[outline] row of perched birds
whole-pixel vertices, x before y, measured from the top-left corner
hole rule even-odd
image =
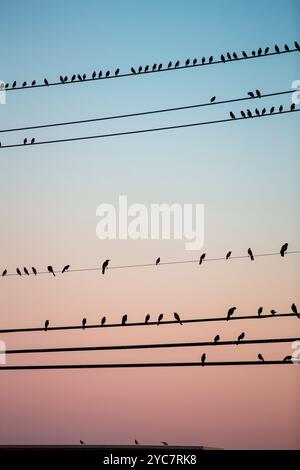
[[[236,52],[221,54],[220,59],[214,61],[214,56],[203,57],[199,62],[197,58],[185,60],[182,66],[179,60],[173,62],[170,61],[165,69],[162,63],[144,66],[140,66],[137,68],[131,67],[131,73],[134,74],[146,73],[150,71],[154,72],[164,70],[181,67],[185,67],[215,63],[221,62],[225,63],[233,60],[248,59],[248,58],[266,55],[271,52],[270,47],[266,47],[265,49],[259,48],[257,51],[255,50],[248,54],[243,49],[240,58]],[[70,79],[66,76],[60,75],[59,80],[61,84],[70,83],[75,81],[96,80],[94,79],[108,78],[112,76],[118,76],[120,72],[120,68],[117,68],[114,72],[110,72],[110,69],[103,73],[101,69],[99,72],[94,71],[89,79],[86,74],[73,74]],[[274,48],[275,53],[292,52],[289,46],[285,43],[283,50],[276,44]],[[21,86],[22,88],[29,86],[33,87],[37,85],[36,80],[32,80],[31,84],[24,81]],[[294,44],[296,50],[300,51],[300,46],[296,40]],[[43,86],[49,86],[50,84],[48,80],[44,78]],[[8,89],[11,84],[7,83],[2,85],[2,88]],[[17,87],[17,82],[13,81],[11,88],[13,89]]]
[[[290,355],[286,356],[285,356],[282,361],[285,362],[292,362],[292,356]],[[206,355],[204,352],[201,357],[201,362],[202,366],[204,366],[206,361]],[[260,352],[257,357],[258,357],[259,361],[264,362],[266,361]]]
[[[226,320],[230,320],[235,312],[237,308],[235,307],[230,307],[228,310]],[[176,312],[173,313],[176,322],[177,322],[181,325],[183,325],[184,320],[181,319],[180,315]],[[291,306],[292,312],[300,318],[300,314],[298,314],[297,306],[294,302]],[[159,326],[161,324],[165,314],[160,313],[155,323]],[[128,323],[128,318],[127,314],[122,316],[121,324],[120,325],[124,326]],[[245,333],[243,332],[237,337],[237,343],[241,342],[245,337]],[[104,326],[107,322],[106,316],[102,316],[100,323],[100,326]],[[151,318],[150,314],[147,314],[144,321],[145,325],[149,324]],[[87,319],[83,317],[81,325],[84,330],[87,325]],[[50,324],[49,320],[46,320],[44,326],[46,332]],[[258,316],[260,317],[263,311],[263,307],[258,307]],[[220,336],[216,335],[214,339],[214,343],[220,342]],[[274,309],[270,310],[271,315],[276,315],[276,311]]]
[[[257,107],[253,113],[248,109],[246,111],[242,110],[241,109],[240,113],[243,118],[247,118],[247,117],[251,118],[255,115],[258,116],[262,116],[266,114],[266,113],[269,114],[273,114],[275,112],[275,108],[276,107],[272,106],[269,111],[269,113],[268,113],[267,112],[266,108],[263,108],[260,113]],[[229,112],[230,116],[232,119],[236,119],[236,118],[235,114],[231,111]],[[290,107],[290,111],[294,111],[295,109],[295,103],[292,103]],[[283,112],[284,109],[282,105],[280,105],[278,109],[279,114],[280,113]]]
[[[31,273],[27,267],[23,267],[23,273],[28,276],[31,274],[37,275],[38,273],[37,269],[34,267],[31,268],[32,272]],[[288,243],[284,243],[281,248],[279,254],[284,257],[287,251],[288,247]],[[110,260],[108,259],[103,262],[101,270],[104,275],[109,265]],[[55,277],[55,272],[52,265],[47,266],[47,271]],[[247,252],[249,257],[253,262],[254,256],[253,252],[250,247]],[[206,253],[202,253],[199,260],[200,266],[204,261],[206,257]],[[69,263],[62,268],[61,273],[66,273],[70,267]],[[230,259],[231,255],[232,255],[232,251],[228,251],[225,258],[226,260]],[[158,257],[155,262],[155,265],[159,265],[161,261],[161,257]],[[19,276],[23,276],[20,268],[16,268],[16,271]],[[4,278],[8,273],[7,269],[3,269],[5,270],[1,273]]]

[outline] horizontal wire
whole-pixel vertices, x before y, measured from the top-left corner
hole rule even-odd
[[[266,117],[298,112],[300,109],[295,109],[293,110],[282,111],[280,112],[268,113],[259,116],[255,115],[247,118],[241,117],[223,119],[193,123],[169,126],[128,131],[119,132],[104,134],[87,136],[75,137],[59,139],[40,141],[36,141],[32,144],[22,144],[24,143],[17,144],[1,145],[0,150],[7,148],[14,148],[19,147],[26,148],[33,147],[39,145],[70,142],[105,138],[139,134],[162,131],[179,129],[182,128],[188,128],[207,125],[230,122],[228,121],[234,122],[242,120],[246,120],[258,118],[264,118]]]
[[[72,81],[71,80],[63,83],[61,81],[55,82],[50,82],[47,84],[43,83],[41,84],[29,85],[25,87],[21,86],[15,87],[9,87],[4,90],[8,91],[25,90],[37,88],[62,85],[66,86],[66,85],[82,83],[93,82],[101,80],[113,79],[125,77],[135,77],[143,75],[156,74],[162,72],[166,72],[185,69],[191,69],[197,67],[201,67],[211,65],[224,63],[222,60],[216,60],[211,62],[199,63],[190,66],[183,65],[176,67],[166,68],[162,68],[159,70],[155,70],[143,71],[135,73],[127,73],[115,75],[110,75],[107,77],[103,76],[99,78],[98,77],[92,78],[87,78],[83,80],[76,79]],[[288,51],[284,50],[277,52],[269,52],[268,54],[254,55],[256,56],[241,57],[230,59],[225,58],[225,62],[235,62],[247,60],[274,56],[296,52],[298,52],[297,48],[293,48]]]
[[[115,327],[140,327],[159,326],[175,324],[179,325],[178,320],[162,320],[158,325],[158,321],[149,321],[148,323],[142,322],[129,322],[124,324],[120,323],[105,323],[104,325],[98,324],[86,324],[83,329],[82,324],[63,326],[48,326],[47,331],[70,330],[82,330],[99,328],[103,329]],[[272,315],[263,315],[233,316],[231,316],[229,320],[227,317],[217,317],[201,318],[187,319],[181,318],[181,323],[185,324],[194,323],[227,321],[231,322],[235,320],[245,320],[254,319],[258,320],[263,319],[273,319],[281,317],[293,317],[300,318],[300,314],[292,313],[288,313],[284,313]],[[45,327],[26,327],[22,328],[18,328],[0,329],[0,333],[4,334],[5,333],[32,332],[42,331],[45,332]]]
[[[170,343],[146,344],[125,345],[99,346],[77,347],[40,348],[28,349],[0,350],[0,354],[11,354],[44,353],[67,352],[99,351],[112,350],[122,350],[145,349],[179,348],[205,346],[219,346],[236,345],[259,344],[284,343],[289,342],[300,341],[300,336],[295,338],[277,338],[267,339],[237,340],[210,342],[192,342]]]
[[[180,362],[166,363],[162,362],[158,363],[138,363],[104,364],[62,364],[40,365],[3,366],[0,366],[0,371],[9,370],[36,370],[59,369],[96,369],[100,368],[104,369],[119,368],[146,368],[169,367],[198,367],[221,366],[228,366],[269,365],[294,365],[293,361],[273,360],[267,360],[265,361],[234,361],[212,362],[206,362],[203,366],[201,362]]]
[[[165,108],[141,112],[117,115],[95,118],[80,120],[60,122],[22,127],[4,129],[0,129],[0,133],[16,132],[20,131],[38,129],[72,125],[76,124],[80,124],[96,122],[110,120],[126,118],[133,117],[156,114],[168,112],[179,111],[222,104],[238,102],[249,100],[260,99],[267,97],[280,96],[278,95],[290,94],[295,92],[295,90],[286,90],[288,91],[283,91],[264,94],[257,96],[249,97],[251,96],[218,101],[201,103],[192,105],[180,106],[169,108]]]
[[[189,260],[161,261],[157,266],[155,262],[154,263],[134,264],[128,265],[108,266],[105,270],[113,270],[122,269],[139,268],[152,267],[156,269],[163,265],[189,264],[191,263],[195,264],[195,263],[199,264],[199,258],[197,259]],[[231,256],[227,261],[225,257],[209,258],[205,258],[202,263],[213,261],[224,261],[228,262],[234,259],[249,259],[249,255],[242,255],[238,256]],[[97,271],[101,272],[102,267],[98,267],[69,269],[63,274],[74,272],[82,272]],[[280,256],[280,252],[270,252],[268,253],[262,253],[254,254],[254,258],[259,257]],[[53,276],[49,271],[40,271],[35,274],[30,272],[28,275],[23,274],[24,277],[28,276],[45,275],[45,274]],[[286,251],[285,255],[299,254],[300,250]],[[8,273],[3,277],[1,278],[15,276],[20,277],[20,275],[16,273]],[[61,270],[52,270],[56,274],[62,274]]]

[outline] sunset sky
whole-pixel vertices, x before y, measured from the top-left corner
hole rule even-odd
[[[277,252],[285,241],[291,251],[300,250],[299,143],[299,113],[279,116],[161,132],[57,144],[0,149],[1,224],[0,237],[0,271],[35,266],[42,272],[51,264],[57,270],[70,263],[72,269],[99,266],[99,272],[71,272],[64,275],[15,276],[0,278],[0,328],[41,327],[48,318],[51,325],[80,324],[84,316],[88,323],[98,323],[104,314],[109,322],[117,323],[126,312],[130,321],[142,321],[148,312],[154,320],[161,313],[170,320],[176,310],[184,318],[224,316],[230,306],[237,306],[237,315],[256,314],[259,305],[287,314],[293,301],[299,306],[300,254],[214,262],[112,270],[102,276],[100,266],[105,259],[111,259],[111,266],[166,261],[199,259],[200,251],[185,251],[184,240],[100,241],[96,235],[96,210],[100,203],[117,204],[120,195],[127,195],[129,203],[205,204],[205,242],[202,250],[211,258],[224,257],[229,249],[236,255],[245,255],[250,246],[255,253]],[[283,449],[300,448],[299,369],[296,364],[241,367],[8,371],[0,371],[0,444],[78,444],[80,439],[91,444],[132,444],[135,439],[145,444],[156,444],[163,440],[173,444],[252,449],[258,448]],[[141,65],[213,56],[218,59],[222,53],[247,51],[287,44],[292,48],[299,35],[300,4],[297,0],[231,1],[162,0],[62,1],[19,0],[1,5],[1,58],[0,79],[6,82],[57,81],[60,76],[119,68],[123,74]],[[0,129],[83,119],[201,103],[215,95],[219,101],[246,96],[248,91],[258,89],[265,93],[290,90],[294,80],[300,80],[299,54],[295,53],[183,70],[70,85],[7,92],[6,105],[0,105]],[[277,318],[219,323],[48,332],[0,334],[8,349],[192,341],[211,341],[217,333],[224,339],[235,339],[243,331],[248,339],[300,336],[300,320]],[[208,361],[256,360],[259,352],[267,359],[280,359],[293,353],[290,343],[279,345],[258,345],[156,350],[59,353],[7,356],[7,365],[36,364],[199,361],[204,351]],[[25,137],[39,140],[107,133],[228,118],[230,110],[238,114],[241,109],[291,105],[291,94],[257,100],[133,118],[22,132],[0,133],[1,145],[21,143]]]

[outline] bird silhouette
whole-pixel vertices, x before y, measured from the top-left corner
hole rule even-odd
[[[26,87],[27,86],[27,82],[25,82],[27,81],[23,82],[22,87]]]
[[[105,270],[106,270],[110,261],[109,259],[108,259],[104,261],[102,265],[102,272],[103,276],[105,274]]]
[[[211,104],[212,103],[216,100],[216,96],[213,96],[210,100]]]
[[[270,109],[270,114],[272,114],[273,113],[275,109],[273,105]]]
[[[199,265],[201,265],[204,260],[206,256],[206,253],[202,253],[204,254],[201,254],[199,261]]]
[[[286,44],[284,46],[286,52],[290,52],[289,46]]]
[[[87,322],[86,318],[83,318],[82,323],[82,328],[85,329],[86,323]]]
[[[181,324],[179,325],[183,325],[183,323],[181,321],[180,317],[178,313],[174,312],[174,316],[176,320]]]
[[[152,71],[155,71],[157,67],[157,66],[156,62],[152,67]]]
[[[227,321],[232,317],[236,309],[236,307],[232,307],[228,309],[227,316]]]
[[[226,255],[226,259],[227,261],[230,257],[232,253],[233,252],[229,251],[228,252]]]
[[[163,66],[163,65],[161,62],[158,67],[158,71],[162,71],[161,70]]]
[[[163,314],[161,313],[158,317],[157,325],[159,325],[161,322],[163,318]]]
[[[49,324],[49,320],[46,320],[44,325],[45,331],[47,331]]]
[[[251,118],[252,118],[252,114],[250,110],[248,108],[247,111],[247,116]]]
[[[224,64],[226,61],[225,56],[222,54],[221,56],[221,60]]]
[[[29,273],[27,268],[25,266],[23,269],[25,274],[29,276]]]
[[[49,273],[53,274],[54,277],[55,275],[55,274],[52,266],[49,265],[47,268]]]
[[[242,110],[241,109],[241,114],[243,118],[246,118],[246,115],[244,111]]]
[[[64,273],[69,270],[70,266],[71,265],[67,265],[63,267],[62,272],[63,273]]]
[[[264,53],[266,56],[269,52],[270,48],[268,47],[266,47],[264,51]]]
[[[71,78],[71,82],[75,81],[76,77],[75,73]]]
[[[81,440],[79,441],[81,445],[86,445],[84,444],[86,443]]]
[[[158,265],[160,262],[160,258],[159,256],[156,260],[156,263],[154,264]]]
[[[79,73],[77,76],[77,77],[79,81],[82,81],[82,77]]]
[[[279,110],[280,114],[283,110],[283,106],[281,105],[280,105]]]
[[[256,51],[254,49],[252,52],[252,53],[253,58],[256,54]]]
[[[138,71],[138,73],[141,73],[142,71],[142,66],[139,66]]]
[[[264,362],[264,358],[263,358],[262,354],[259,353],[258,355],[258,359],[263,362]]]
[[[295,41],[294,44],[296,49],[300,52],[300,47],[297,41]]]
[[[83,74],[82,79],[85,80],[86,78],[86,74]]]
[[[17,83],[16,82],[15,80],[12,85],[12,88],[15,88]]]
[[[261,94],[260,90],[257,89],[256,92],[257,97],[261,98]]]
[[[176,61],[175,66],[175,68],[179,67],[180,63],[179,61],[180,60]]]
[[[190,62],[190,59],[188,59],[185,61],[185,65],[188,66],[189,66]]]
[[[37,85],[36,84],[36,80],[33,80],[31,84],[33,86]]]
[[[261,56],[262,54],[262,48],[259,48],[258,51],[258,56]]]
[[[44,80],[44,84],[47,86],[49,86],[49,83],[47,79],[45,77]]]
[[[276,312],[274,309],[271,309],[270,312],[273,316],[277,313]]]
[[[202,62],[202,65],[205,63],[206,59],[205,57],[202,57],[201,64]]]
[[[97,75],[95,70],[92,75],[92,79],[95,79]]]
[[[136,445],[139,445],[139,442],[135,439],[134,441]]]
[[[290,355],[286,356],[285,356],[283,360],[283,362],[291,362],[292,360],[292,356]]]
[[[263,311],[263,307],[259,307],[258,310],[258,316],[260,316],[261,315]]]
[[[288,247],[288,243],[284,243],[281,248],[280,251],[281,258],[282,257],[284,257],[286,252],[287,252]]]
[[[290,107],[290,110],[293,111],[295,110],[295,103],[292,103]]]
[[[119,74],[120,70],[118,67],[115,72],[115,76],[118,76]]]
[[[35,143],[35,138],[32,138],[30,143],[33,144]]]
[[[108,70],[105,75],[105,76],[107,79],[110,75],[110,71]]]
[[[227,58],[230,60],[232,60],[230,53],[228,52],[227,54]]]
[[[3,277],[7,275],[7,269],[4,269],[2,273],[2,275]]]
[[[238,336],[237,343],[238,345],[239,343],[239,342],[243,340],[245,337],[245,333],[243,332]]]
[[[31,268],[34,275],[36,276],[37,275],[37,271],[35,267],[33,267]]]
[[[248,56],[246,52],[244,51],[242,51],[242,54],[245,59],[249,57]]]
[[[233,56],[233,57],[236,61],[238,58],[238,57],[236,53],[234,51]]]
[[[197,59],[195,57],[193,60],[193,65],[194,67],[197,63]]]
[[[213,56],[210,56],[209,59],[209,60],[210,65],[213,61]]]
[[[136,74],[136,72],[134,68],[132,66],[131,68],[131,72],[134,74]]]
[[[248,95],[252,98],[256,97],[255,96],[254,93],[250,91],[249,93],[248,91]]]
[[[263,108],[261,114],[264,115],[266,114],[266,108]]]
[[[21,276],[22,275],[20,269],[18,268],[17,267],[16,271],[19,276]]]
[[[280,51],[279,47],[277,46],[279,45],[275,45],[274,50],[275,48],[276,53],[279,53]]]
[[[232,119],[236,119],[236,118],[233,112],[230,112],[230,116]]]
[[[62,76],[60,76],[60,80],[63,84],[64,82],[64,80]]]
[[[206,355],[204,352],[201,357],[201,363],[203,367],[205,365]]]
[[[122,325],[125,325],[127,321],[128,318],[126,314],[124,316],[123,314],[122,321]]]
[[[248,254],[251,260],[253,261],[254,260],[254,256],[251,248],[248,249]]]
[[[291,308],[292,312],[298,316],[299,316],[298,314],[297,307],[295,303],[294,302],[291,306]]]
[[[24,145],[26,145],[28,140],[27,139],[26,137],[23,142]]]
[[[172,67],[172,63],[171,60],[168,64],[167,68],[170,69]]]
[[[150,314],[147,314],[145,318],[145,324],[147,324],[149,322],[150,318]]]
[[[260,113],[258,109],[256,107],[255,112],[257,116],[260,116]]]
[[[149,65],[146,65],[144,71],[145,72],[147,72],[149,69]]]
[[[220,340],[220,336],[218,335],[216,335],[214,339],[214,343],[216,343]]]
[[[106,318],[104,315],[101,320],[101,326],[105,326],[104,325],[106,322]]]
[[[164,441],[161,441],[162,444],[166,446],[168,446],[168,443]]]

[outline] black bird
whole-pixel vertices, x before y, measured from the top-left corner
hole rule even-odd
[[[167,68],[170,69],[172,67],[172,63],[171,60],[168,64]]]
[[[145,318],[145,324],[147,324],[148,323],[150,319],[150,315],[148,313]]]
[[[206,355],[204,352],[201,357],[201,363],[203,367],[205,365]]]
[[[230,60],[232,60],[230,53],[228,52],[227,54],[227,58]]]
[[[174,312],[174,316],[177,321],[182,325],[184,324],[182,323],[180,317],[178,313]]]
[[[49,320],[46,320],[44,325],[45,331],[47,331],[49,324]]]
[[[95,79],[97,74],[96,75],[96,71],[94,71],[92,75],[92,79]]]
[[[35,143],[35,138],[32,138],[30,143],[33,144]]]
[[[232,119],[236,119],[236,118],[233,112],[230,112],[230,116]]]
[[[33,274],[36,276],[37,275],[37,271],[35,267],[32,267]]]
[[[76,75],[74,74],[71,79],[71,83],[72,82],[76,79]]]
[[[138,73],[141,73],[142,71],[142,66],[139,66],[138,71]]]
[[[98,75],[99,80],[102,76],[102,71],[100,70],[98,74]]]
[[[79,81],[82,81],[82,78],[80,74],[77,75]]]
[[[163,314],[161,313],[158,317],[157,325],[159,325],[161,322],[163,318]]]
[[[67,265],[63,267],[62,273],[64,273],[69,270],[70,266],[71,265]]]
[[[179,59],[177,62],[176,60],[175,67],[176,69],[180,64]]]
[[[60,77],[60,81],[63,83],[64,83],[64,79],[61,75]]]
[[[257,88],[256,93],[256,95],[260,98],[261,98],[261,94],[259,90]]]
[[[84,329],[86,325],[86,321],[87,322],[86,318],[83,318],[82,323],[82,328]]]
[[[286,44],[284,46],[286,52],[290,52],[289,46]]]
[[[81,445],[86,445],[84,444],[86,443],[81,440],[79,441]]]
[[[278,44],[277,46],[276,44],[274,48],[277,53],[281,52],[280,51],[279,46],[278,48]]]
[[[33,80],[31,85],[34,86],[36,85],[36,80]]]
[[[16,86],[16,81],[14,81],[12,85],[12,88],[15,88]]]
[[[161,62],[158,67],[158,71],[160,71],[162,68],[163,64]]]
[[[295,41],[294,44],[296,49],[300,52],[300,47],[297,41]]]
[[[287,252],[288,247],[288,243],[284,243],[286,244],[283,244],[280,250],[280,253],[281,257],[284,257],[286,252]]]
[[[23,269],[25,274],[29,276],[29,273],[27,268],[25,266]]]
[[[206,256],[206,253],[203,253],[200,257],[199,261],[199,265],[201,265],[204,260]]]
[[[270,48],[268,47],[266,47],[264,51],[264,53],[266,56],[269,52]]]
[[[23,142],[24,145],[28,144],[27,143],[27,138],[25,138]]]
[[[185,65],[188,66],[189,66],[190,62],[190,59],[188,59],[185,61]]]
[[[9,87],[9,83],[6,83],[5,85],[5,89],[7,89]]]
[[[104,325],[106,321],[106,317],[104,317],[106,316],[102,317],[101,322],[101,326],[105,326]]]
[[[258,56],[262,55],[262,48],[259,48],[258,51]]]
[[[243,118],[246,118],[246,115],[244,111],[242,110],[241,109],[241,114]]]
[[[292,103],[290,109],[292,111],[296,110],[295,109],[295,103]]]
[[[274,309],[271,309],[270,312],[273,316],[277,313],[276,312]]]
[[[4,269],[4,270],[2,273],[3,278],[7,273],[7,269]]]
[[[227,321],[231,318],[234,313],[236,309],[236,307],[232,307],[228,309],[227,316]]]
[[[120,70],[118,67],[115,72],[115,76],[118,76],[119,74]]]
[[[298,315],[297,307],[295,303],[294,302],[291,306],[291,309],[294,314]]]
[[[273,105],[270,109],[270,114],[272,114],[273,113],[275,109]]]
[[[49,83],[47,79],[45,77],[44,80],[44,84],[47,86],[49,86]]]
[[[256,107],[255,112],[257,116],[260,116],[260,113],[258,109]]]
[[[156,260],[156,263],[154,264],[158,265],[160,262],[160,258],[159,256]]]
[[[197,60],[195,57],[193,60],[193,65],[196,65],[197,64]]]
[[[27,86],[27,82],[25,82],[27,81],[23,82],[22,87],[26,87]]]
[[[162,444],[166,446],[168,445],[168,443],[164,441],[161,441]]]
[[[49,273],[53,274],[54,277],[55,275],[55,274],[52,266],[49,265],[47,268]]]
[[[247,110],[247,116],[252,118],[252,114],[250,110],[248,108]]]
[[[248,250],[248,254],[251,260],[253,261],[254,259],[253,253],[250,247]]]
[[[228,252],[226,255],[226,259],[227,261],[230,257],[232,253],[233,252],[229,251]]]
[[[221,60],[224,64],[226,61],[225,56],[222,54],[221,56]]]
[[[68,77],[66,75],[64,78],[64,83],[68,81]]]
[[[213,96],[210,100],[211,104],[212,103],[216,100],[216,96]]]
[[[263,307],[259,307],[258,310],[258,316],[260,316],[261,315],[263,311]]]
[[[122,325],[125,325],[127,321],[127,315],[125,315],[127,314],[123,315],[122,320]]]
[[[86,74],[83,74],[82,79],[85,80],[86,78]]]
[[[135,438],[135,444],[138,445],[139,445],[139,443]]]
[[[265,115],[266,113],[266,108],[263,108],[262,111],[262,115]]]
[[[213,61],[213,56],[210,56],[209,59],[209,60],[210,65]]]
[[[258,359],[263,362],[264,362],[264,358],[263,358],[262,354],[259,353],[258,355]]]
[[[237,343],[237,344],[242,340],[244,339],[245,335],[245,333],[243,332],[238,336]]]
[[[248,95],[252,98],[256,97],[255,96],[254,93],[250,91],[249,93],[248,91]]]
[[[149,65],[146,65],[144,71],[145,72],[147,72],[149,69]]]
[[[246,52],[244,51],[242,51],[242,54],[245,59],[249,57],[248,56]]]
[[[108,258],[107,260],[103,262],[102,267],[102,273],[104,276],[105,272],[106,268],[107,268],[110,261]]]
[[[110,75],[110,71],[108,70],[105,75],[105,76],[107,79]]]
[[[155,71],[157,67],[157,66],[156,62],[152,67],[152,71]]]
[[[289,355],[289,356],[284,357],[283,362],[291,362],[292,360],[292,356]]]
[[[21,276],[21,272],[19,268],[17,268],[16,271],[19,276]]]
[[[131,68],[131,72],[134,74],[136,74],[136,72],[134,68],[132,66]]]
[[[238,57],[236,53],[234,51],[233,56],[233,57],[236,61],[238,58]]]
[[[216,335],[214,339],[214,343],[216,343],[220,340],[220,336],[218,335]]]
[[[203,66],[204,62],[205,64],[206,59],[207,58],[203,57],[201,62]]]
[[[252,51],[252,56],[254,57],[256,54],[255,50]]]

